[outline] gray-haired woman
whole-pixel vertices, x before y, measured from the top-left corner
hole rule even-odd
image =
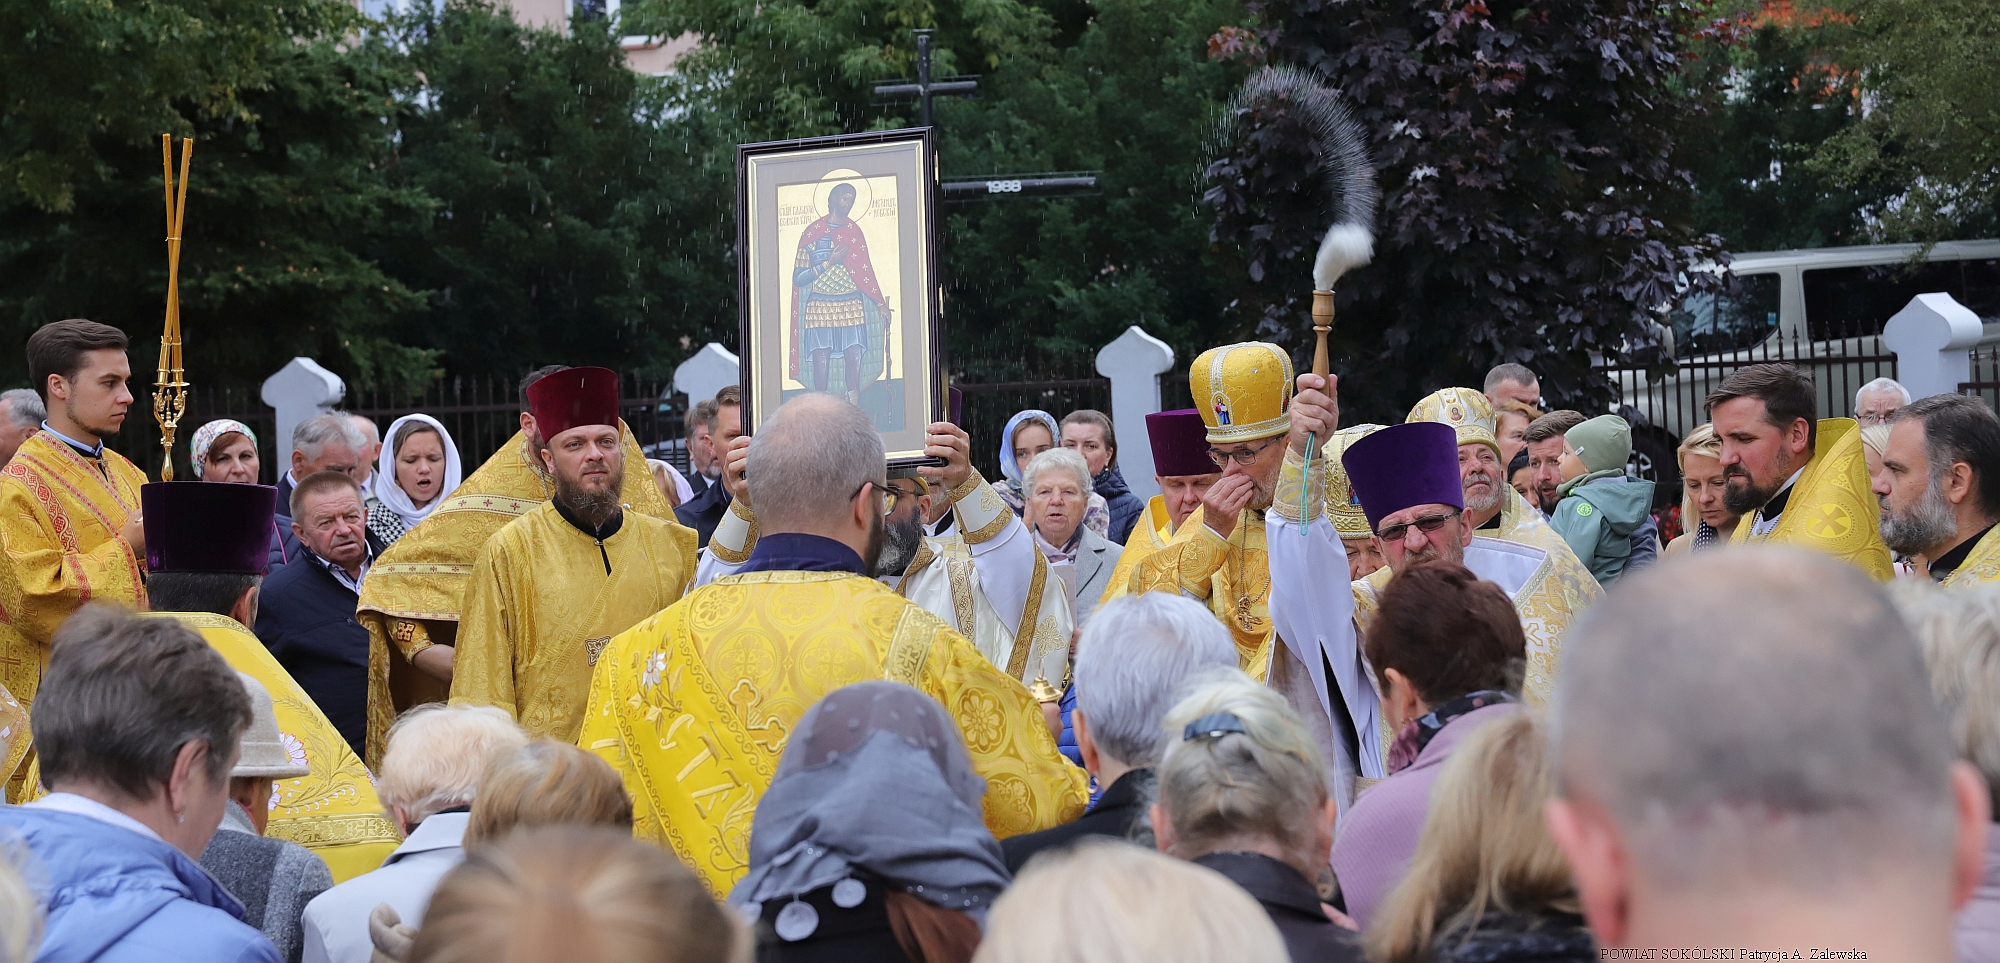
[[[1034,456],[1023,475],[1023,489],[1027,496],[1025,519],[1040,549],[1069,591],[1077,628],[1083,629],[1108,587],[1122,549],[1086,524],[1086,512],[1093,482],[1084,458],[1071,449],[1055,448]]]

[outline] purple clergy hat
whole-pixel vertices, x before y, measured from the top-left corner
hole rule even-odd
[[[148,570],[154,572],[215,573],[265,575],[274,527],[277,490],[272,486],[198,481],[152,482],[141,487],[141,498]]]
[[[1152,450],[1155,474],[1164,477],[1214,474],[1221,471],[1208,456],[1207,428],[1196,408],[1149,413],[1145,419]]]
[[[1414,506],[1439,503],[1463,510],[1463,489],[1459,467],[1457,434],[1452,426],[1437,422],[1414,422],[1387,427],[1352,443],[1342,456],[1342,464],[1371,528],[1378,527],[1382,518]]]

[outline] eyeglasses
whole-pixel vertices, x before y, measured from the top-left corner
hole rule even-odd
[[[905,492],[891,485],[869,481],[865,481],[854,492],[850,499],[861,494],[867,487],[874,486],[883,496],[883,504],[882,515],[887,516],[892,514],[899,499],[903,498],[918,497],[912,493]]]
[[[1876,425],[1885,424],[1889,421],[1891,413],[1881,412],[1866,412],[1855,415],[1855,419],[1859,425],[1864,427]]]
[[[1258,447],[1224,451],[1216,448],[1209,448],[1206,453],[1213,464],[1226,469],[1231,460],[1245,467],[1252,465],[1263,452],[1283,439],[1281,435]]]
[[[1421,517],[1408,522],[1390,526],[1374,533],[1385,542],[1398,542],[1404,540],[1409,530],[1413,527],[1427,535],[1437,532],[1447,523],[1462,514],[1457,509],[1448,512]]]

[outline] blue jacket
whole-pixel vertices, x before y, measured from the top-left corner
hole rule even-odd
[[[280,963],[275,947],[259,931],[241,922],[242,906],[197,863],[167,843],[81,815],[21,806],[0,807],[0,825],[17,832],[37,858],[49,884],[46,933],[34,963]]]
[[[1104,498],[1110,515],[1110,520],[1106,538],[1120,546],[1124,545],[1145,509],[1146,503],[1131,492],[1118,466],[1108,465],[1092,481],[1093,491]]]

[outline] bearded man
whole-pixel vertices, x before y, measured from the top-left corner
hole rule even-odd
[[[1264,511],[1271,507],[1292,421],[1293,371],[1289,355],[1276,344],[1247,342],[1210,349],[1196,358],[1190,369],[1190,388],[1205,425],[1209,459],[1221,470],[1221,477],[1203,494],[1200,507],[1187,517],[1168,543],[1134,565],[1126,590],[1134,594],[1150,591],[1175,591],[1206,604],[1231,632],[1243,669],[1261,680],[1269,664],[1272,624],[1267,606],[1272,578],[1267,556]]]
[[[2000,418],[1980,400],[1956,394],[1938,394],[1895,409],[1888,417],[1892,428],[1884,450],[1882,469],[1872,481],[1879,502],[1883,541],[1892,551],[1926,560],[1930,578],[1948,586],[1970,585],[2000,580],[2000,537],[1994,534],[1996,520],[2000,520]]]
[[[1870,484],[1857,422],[1842,418],[1816,420],[1816,392],[1811,377],[1789,364],[1755,364],[1733,371],[1707,397],[1707,409],[1721,444],[1720,461],[1725,477],[1725,505],[1743,516],[1731,540],[1737,544],[1768,542],[1795,545],[1832,555],[1886,581],[1893,573],[1890,555],[1876,523],[1879,506],[1869,504]]]
[[[1351,582],[1351,592],[1327,591],[1327,579],[1346,570],[1340,535],[1325,512],[1325,472],[1313,472],[1310,486],[1302,463],[1308,436],[1333,437],[1339,416],[1330,388],[1322,389],[1319,376],[1304,375],[1292,408],[1293,423],[1271,514],[1281,533],[1270,539],[1270,616],[1281,644],[1273,647],[1268,684],[1286,695],[1318,740],[1333,772],[1334,788],[1343,808],[1352,801],[1359,780],[1386,776],[1385,753],[1393,734],[1386,729],[1359,640],[1378,603],[1377,589],[1369,578]],[[1457,434],[1444,423],[1417,422],[1383,428],[1349,443],[1341,457],[1343,471],[1372,528],[1374,541],[1392,574],[1433,559],[1457,562],[1504,590],[1521,615],[1527,643],[1524,694],[1532,704],[1545,704],[1551,695],[1561,636],[1576,616],[1567,606],[1549,551],[1530,545],[1478,536],[1465,517],[1463,480],[1458,465]],[[1294,531],[1302,498],[1310,521],[1303,537]]]
[[[573,743],[582,724],[592,667],[610,638],[673,603],[685,593],[695,567],[695,533],[674,522],[623,510],[620,500],[626,465],[618,417],[618,377],[607,368],[567,368],[536,381],[527,391],[537,430],[537,453],[555,485],[554,497],[498,530],[478,552],[461,616],[451,686],[451,702],[490,705],[506,709],[529,732]]]

